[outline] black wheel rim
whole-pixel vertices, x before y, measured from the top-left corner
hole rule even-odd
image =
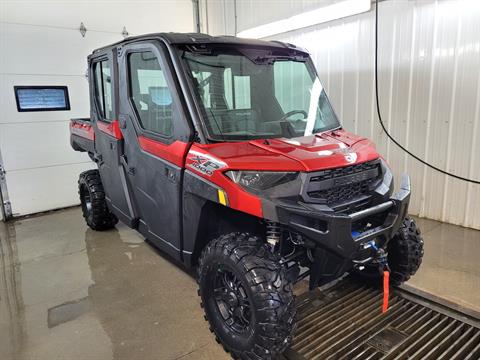
[[[214,299],[219,312],[226,326],[236,332],[242,334],[249,331],[252,323],[252,316],[250,300],[246,291],[241,282],[233,272],[227,269],[219,268],[215,274],[214,283]]]
[[[92,208],[92,203],[90,194],[88,190],[84,187],[81,188],[82,201],[82,205],[84,212],[87,216],[90,216]]]

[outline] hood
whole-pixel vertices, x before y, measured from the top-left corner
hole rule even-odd
[[[354,135],[342,130],[328,132],[304,137],[288,139],[281,138],[277,139],[259,140],[237,143],[225,143],[206,145],[204,149],[216,157],[223,160],[231,169],[246,170],[287,171],[313,171],[351,165],[375,159],[379,157],[374,145],[366,138]]]

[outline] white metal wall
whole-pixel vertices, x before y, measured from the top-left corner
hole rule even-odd
[[[381,2],[379,6],[379,87],[382,116],[393,136],[417,155],[441,168],[465,177],[480,179],[480,1],[472,0],[442,1],[390,1]],[[407,155],[388,139],[379,126],[375,112],[373,67],[374,61],[374,6],[371,12],[275,36],[275,39],[293,43],[309,50],[334,106],[346,129],[372,138],[393,168],[398,180],[400,172],[408,172],[412,179],[413,193],[410,210],[413,214],[474,228],[480,229],[480,186],[464,182],[448,177],[428,168]],[[290,8],[290,15],[303,11],[297,1],[267,1],[237,0],[237,31],[275,20],[276,2]],[[233,11],[229,11],[230,21],[221,20],[226,24],[233,22]],[[213,28],[213,20],[209,16],[209,26]],[[229,33],[231,26],[222,28]]]
[[[214,35],[235,35],[235,20],[234,15],[236,6],[237,19],[236,24],[237,32],[282,19],[299,13],[316,9],[340,1],[338,0],[200,0],[202,31]]]
[[[124,26],[131,35],[153,32],[170,31],[191,32],[194,26],[192,4],[189,0],[128,1],[77,1],[73,0],[53,1],[12,1],[0,0],[0,151],[7,173],[8,192],[14,214],[27,214],[72,205],[78,203],[76,184],[79,173],[93,165],[85,154],[75,152],[70,148],[68,122],[71,117],[89,117],[88,85],[85,76],[87,67],[86,57],[93,49],[122,39],[121,33]],[[13,85],[67,85],[70,94],[71,111],[17,113]],[[85,24],[88,33],[83,38],[78,30],[81,22]]]

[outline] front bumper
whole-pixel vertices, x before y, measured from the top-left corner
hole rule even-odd
[[[276,209],[279,222],[285,225],[314,242],[316,246],[331,252],[344,259],[359,263],[371,260],[363,254],[373,239],[377,245],[384,246],[398,230],[407,213],[410,196],[410,180],[407,174],[403,174],[400,189],[387,200],[371,207],[351,214],[340,214],[319,212],[313,204],[304,204],[300,207],[283,204],[277,204]],[[373,226],[362,232],[353,231],[359,222],[368,222],[369,218],[381,216],[383,223]]]

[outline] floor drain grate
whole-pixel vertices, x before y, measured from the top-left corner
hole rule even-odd
[[[379,290],[366,287],[346,279],[323,291],[318,290],[299,296],[298,304],[297,330],[293,345],[284,355],[289,360],[331,359],[366,360],[398,360],[403,359],[416,360],[421,359],[480,360],[480,322],[476,319],[400,289],[396,289],[392,292],[389,311],[385,314],[381,313],[382,294]]]

